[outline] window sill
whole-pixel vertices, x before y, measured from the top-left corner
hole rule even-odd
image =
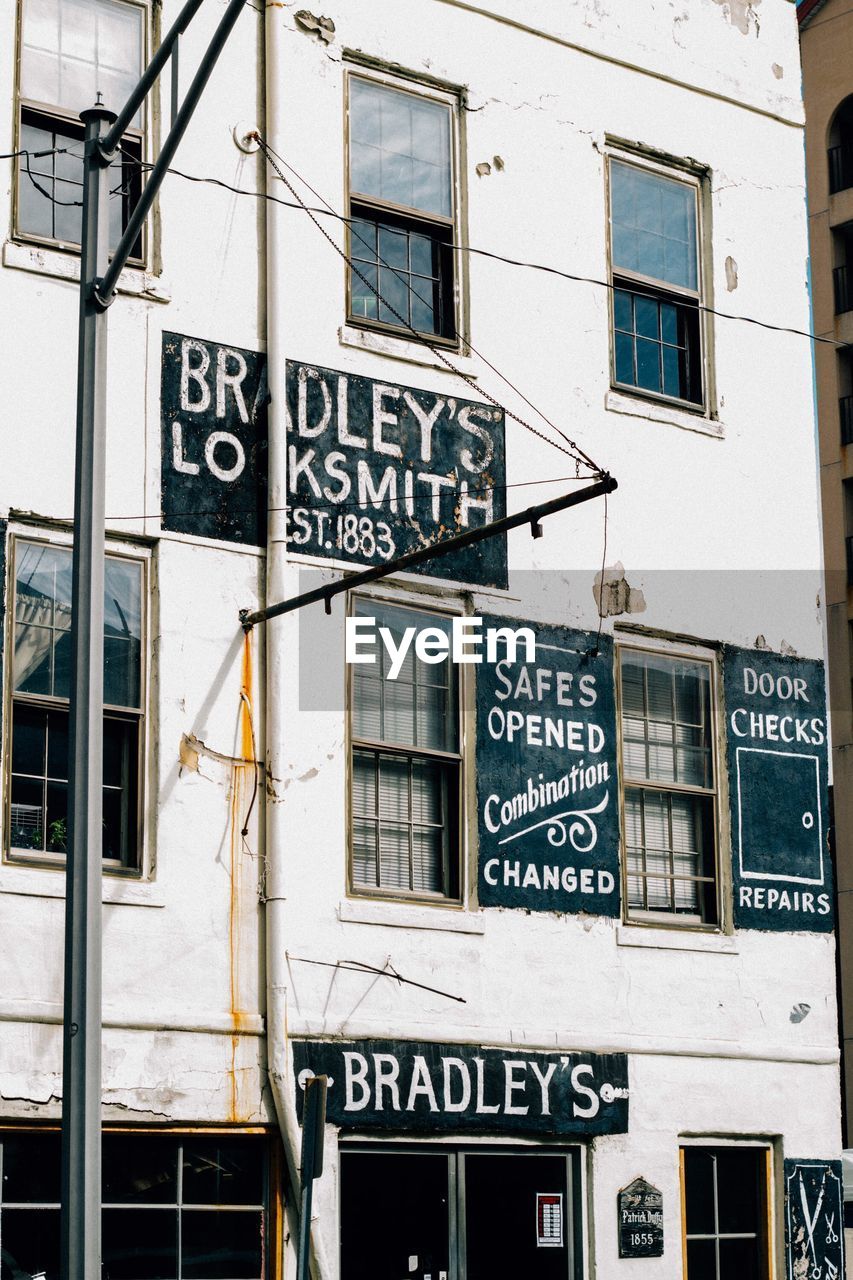
[[[713,932],[704,932],[697,930],[681,929],[675,926],[671,928],[656,928],[639,924],[619,924],[616,928],[616,941],[618,946],[728,954],[739,954],[738,940],[734,936]]]
[[[689,411],[633,396],[611,389],[605,394],[605,406],[606,410],[678,427],[683,429],[718,438],[725,438],[725,428],[721,423],[700,414],[694,414]]]
[[[338,331],[338,338],[341,345],[448,373],[452,372],[429,348],[416,341],[369,329],[363,329],[350,325],[342,325]],[[477,378],[477,369],[472,359],[451,348],[446,353],[453,365],[468,377]]]
[[[401,903],[397,901],[380,902],[375,900],[361,900],[347,899],[340,902],[337,909],[338,919],[342,922],[397,928],[418,929],[481,935],[486,932],[482,912],[470,913],[460,909]]]
[[[26,271],[78,284],[80,276],[80,260],[78,255],[43,246],[38,246],[7,240],[3,246],[3,266]],[[164,287],[160,278],[146,273],[143,269],[128,267],[121,272],[118,285],[118,293],[138,297],[165,304],[171,302],[171,294]]]
[[[0,893],[49,898],[65,899],[65,870],[7,864],[0,866]],[[106,904],[120,904],[150,907],[165,907],[165,897],[163,886],[154,882],[105,875],[102,880],[102,902]]]

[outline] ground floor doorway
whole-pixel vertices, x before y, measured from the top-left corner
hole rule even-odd
[[[341,1280],[576,1280],[579,1276],[579,1149],[507,1148],[485,1146],[452,1149],[445,1146],[411,1148],[379,1143],[341,1148]]]

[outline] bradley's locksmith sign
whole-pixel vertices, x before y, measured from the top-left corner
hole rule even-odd
[[[628,1071],[626,1054],[548,1053],[474,1047],[467,1045],[385,1040],[347,1042],[296,1041],[292,1044],[298,1115],[301,1123],[304,1080],[319,1073],[328,1077],[327,1121],[344,1128],[431,1132],[511,1132],[535,1134],[604,1134],[628,1132]]]
[[[404,554],[505,516],[504,410],[493,406],[328,369],[287,362],[288,540],[291,551],[378,566]],[[424,565],[423,573],[484,585],[507,587],[505,534]]]

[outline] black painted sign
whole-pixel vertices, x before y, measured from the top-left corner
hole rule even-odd
[[[844,1280],[844,1211],[841,1161],[802,1160],[784,1159],[786,1270],[787,1280]]]
[[[479,859],[478,893],[481,905],[619,916],[619,813],[616,758],[616,729],[612,640],[595,634],[495,617],[484,619],[484,626],[531,627],[536,638],[536,661],[528,661],[521,645],[512,658],[477,667],[477,722],[476,741]]]
[[[479,1048],[466,1045],[384,1040],[342,1042],[296,1040],[292,1044],[298,1115],[301,1124],[305,1080],[316,1073],[328,1076],[327,1121],[346,1129],[421,1132],[504,1132],[557,1135],[622,1133],[628,1130],[628,1075],[626,1054],[547,1053],[510,1049]]]
[[[624,1258],[662,1257],[664,1250],[662,1193],[640,1176],[618,1192],[619,1257]]]
[[[267,400],[266,357],[262,354],[164,331],[162,346],[161,385],[161,471],[162,525],[164,529],[250,545],[265,546],[267,534]]]
[[[288,540],[291,551],[378,566],[409,552],[505,516],[504,412],[498,407],[328,369],[288,361],[286,382],[288,451]],[[483,585],[507,587],[506,542],[505,534],[418,567],[423,573]]]
[[[724,677],[732,835],[734,924],[767,930],[833,930],[833,880],[827,840],[828,821],[827,722],[823,663],[761,651],[724,649]]]

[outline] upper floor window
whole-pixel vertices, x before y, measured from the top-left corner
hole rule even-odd
[[[674,922],[689,924],[715,924],[719,921],[716,840],[716,782],[711,663],[621,647],[619,655],[624,842],[625,900],[629,917],[647,918],[661,915]]]
[[[430,899],[459,899],[461,753],[459,691],[455,665],[446,656],[441,662],[425,664],[410,647],[400,673],[392,680],[385,646],[377,646],[377,663],[351,666],[351,796],[350,887],[355,892]],[[355,599],[355,615],[376,618],[376,628],[388,628],[399,646],[405,627],[431,627],[450,634],[450,618],[364,599]]]
[[[660,172],[612,158],[609,163],[610,183],[610,278],[612,286],[613,380],[616,386],[697,407],[704,404],[702,357],[701,288],[698,182],[690,178],[665,176]]]
[[[71,670],[71,548],[18,538],[14,545],[14,652],[12,671],[7,829],[7,846],[14,857],[54,862],[65,854],[67,845],[69,718]],[[139,867],[143,722],[143,563],[138,560],[108,554],[105,565],[103,815],[103,856],[105,869],[135,869]]]
[[[430,97],[351,74],[349,83],[349,249],[356,269],[349,272],[349,317],[355,322],[407,331],[412,329],[434,338],[456,340],[456,314],[453,241],[454,219],[454,109],[447,98]]]
[[[78,248],[81,235],[83,161],[81,111],[95,103],[98,91],[105,106],[118,113],[141,75],[145,50],[145,9],[126,0],[22,0],[18,107],[19,149],[27,153],[18,159],[15,230],[19,237]],[[110,171],[110,244],[116,246],[140,191],[143,148],[143,118],[141,109],[122,141]],[[133,250],[132,259],[142,259],[141,236]]]

